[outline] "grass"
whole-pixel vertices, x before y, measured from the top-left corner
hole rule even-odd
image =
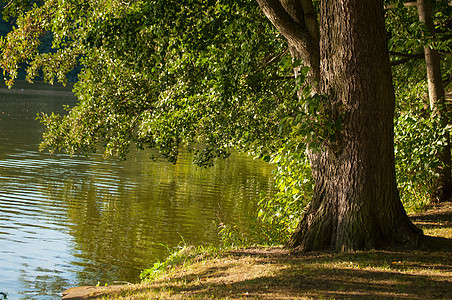
[[[423,229],[425,235],[441,237],[444,237],[452,239],[452,202],[447,202],[430,209],[425,212],[413,214],[411,216],[412,221],[420,228]]]
[[[153,280],[136,285],[131,285],[109,290],[99,297],[107,299],[300,299],[452,299],[452,252],[405,251],[373,251],[346,253],[336,253],[324,252],[303,254],[299,253],[291,253],[279,247],[267,248],[250,248],[225,251],[197,249],[193,247],[186,247],[177,254],[173,254],[173,263],[169,262],[154,275]],[[413,215],[412,220],[428,234],[452,239],[452,203],[447,203],[426,212]]]
[[[452,260],[449,253],[435,252],[436,253],[374,251],[343,254],[325,253],[311,253],[307,255],[291,255],[278,247],[268,249],[247,249],[226,252],[218,256],[197,262],[183,268],[178,268],[150,282],[129,287],[118,293],[110,295],[105,299],[204,299],[208,298],[223,299],[239,299],[243,298],[262,299],[351,299],[357,298],[376,299],[398,298],[407,299],[452,299]]]

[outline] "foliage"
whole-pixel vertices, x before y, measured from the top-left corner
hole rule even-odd
[[[0,64],[7,76],[7,83],[12,84],[20,64],[26,63],[29,81],[42,71],[46,82],[60,81],[66,83],[66,74],[80,63],[82,68],[75,90],[80,103],[69,110],[67,116],[41,114],[41,121],[46,127],[41,149],[66,152],[73,155],[95,152],[102,145],[106,156],[117,155],[125,157],[131,144],[141,148],[157,148],[165,159],[175,163],[179,147],[187,147],[195,153],[195,162],[202,166],[211,165],[214,157],[227,157],[231,147],[268,158],[289,142],[302,152],[302,145],[317,146],[334,132],[336,124],[330,121],[321,96],[311,97],[310,88],[303,83],[308,69],[301,67],[297,79],[292,78],[294,68],[301,65],[302,61],[292,61],[285,41],[262,14],[256,2],[248,0],[236,1],[223,0],[197,1],[193,0],[137,1],[127,3],[117,0],[102,1],[76,1],[52,0],[33,5],[16,14],[18,27],[0,41]],[[42,38],[50,33],[53,39],[51,52],[43,52],[39,49]]]
[[[307,156],[305,152],[292,151],[285,151],[283,149],[274,157],[272,162],[276,165],[275,180],[278,191],[274,198],[267,201],[260,201],[261,210],[259,212],[259,217],[273,225],[286,231],[292,232],[304,212],[304,208],[308,205],[312,197],[314,183],[311,174],[311,170]]]
[[[411,90],[406,91],[405,98],[399,90],[399,99],[403,104],[403,100],[408,101],[411,105],[403,110],[399,110],[395,120],[395,145],[396,169],[402,201],[408,211],[418,211],[424,208],[433,198],[435,191],[435,178],[439,177],[436,171],[441,163],[436,155],[444,146],[446,142],[444,132],[446,129],[441,127],[436,119],[430,118],[430,109],[424,105],[425,83],[421,83],[416,86],[413,86]]]
[[[394,65],[393,70],[395,80],[394,83],[397,93],[398,89],[406,90],[407,86],[412,84],[426,81],[426,70],[424,58],[423,48],[427,46],[437,50],[441,57],[441,69],[445,86],[450,85],[452,76],[452,66],[451,62],[452,56],[452,6],[448,0],[433,1],[433,19],[435,27],[435,36],[431,36],[425,27],[419,20],[416,6],[404,6],[405,1],[395,0],[385,2],[396,6],[386,9],[386,26],[389,38],[388,45],[391,56],[391,60]],[[399,108],[404,109],[404,104],[399,104]],[[399,98],[399,102],[404,100]]]
[[[267,244],[282,243],[299,218],[312,193],[312,180],[305,153],[307,148],[330,147],[325,141],[334,141],[335,133],[340,130],[341,116],[332,116],[323,96],[313,94],[303,81],[308,69],[300,68],[300,77],[292,78],[293,69],[303,63],[291,59],[284,40],[263,15],[255,1],[210,0],[206,1],[186,0],[140,1],[49,0],[45,1],[16,1],[3,13],[14,18],[18,26],[5,37],[0,39],[0,64],[8,84],[13,84],[20,66],[26,64],[29,82],[42,73],[46,82],[67,82],[67,73],[81,64],[82,69],[74,89],[79,99],[78,105],[68,109],[67,115],[41,115],[40,119],[46,127],[41,149],[66,152],[73,155],[95,152],[101,143],[105,156],[117,155],[125,158],[131,145],[141,148],[158,148],[161,156],[175,163],[180,147],[186,147],[195,153],[195,162],[201,166],[210,166],[216,157],[227,157],[231,148],[247,151],[277,165],[276,180],[279,192],[275,198],[262,200],[257,211],[255,233],[257,242]],[[387,24],[392,62],[407,59],[407,63],[394,69],[396,87],[399,92],[396,125],[397,169],[405,203],[412,195],[424,200],[434,176],[430,168],[438,166],[432,156],[441,144],[441,131],[433,120],[421,117],[422,97],[415,98],[408,92],[412,86],[425,81],[424,65],[418,59],[424,45],[431,45],[441,51],[445,73],[451,75],[450,34],[451,8],[446,0],[436,1],[435,18],[439,34],[432,38],[418,21],[415,9],[405,7],[401,1],[384,1],[397,6],[387,11]],[[232,228],[225,225],[222,230],[225,237],[236,231],[239,237],[233,244],[252,241],[240,234],[240,227]],[[44,52],[41,46],[45,38],[52,38],[52,49]]]
[[[195,153],[195,163],[202,166],[211,165],[214,157],[226,157],[232,147],[275,162],[278,166],[277,178],[279,193],[275,199],[263,198],[256,213],[256,239],[269,244],[282,242],[294,226],[310,196],[312,185],[305,155],[306,148],[316,148],[334,135],[340,123],[331,121],[329,110],[323,105],[325,98],[319,95],[311,95],[311,91],[304,81],[308,71],[300,61],[293,61],[284,40],[263,15],[255,1],[196,1],[192,0],[136,1],[128,3],[117,0],[99,1],[81,1],[49,0],[9,11],[17,21],[17,27],[0,41],[0,65],[4,70],[8,84],[12,84],[21,64],[27,64],[28,81],[42,73],[46,81],[51,83],[55,80],[65,83],[67,73],[80,64],[82,69],[74,88],[79,100],[78,106],[69,108],[66,115],[43,114],[39,117],[46,128],[41,149],[48,148],[51,152],[64,151],[72,155],[94,153],[102,144],[105,156],[117,155],[125,158],[131,145],[141,148],[158,148],[162,157],[174,163],[180,147],[186,147]],[[43,52],[40,47],[43,37],[52,37],[52,50]],[[297,79],[292,77],[295,66],[299,70]]]
[[[252,150],[264,155],[278,149],[281,143],[280,120],[288,116],[295,116],[300,109],[294,88],[294,80],[286,76],[292,73],[293,65],[283,40],[259,11],[257,4],[252,1],[138,1],[129,3],[113,0],[101,2],[52,0],[23,13],[18,16],[16,29],[0,42],[2,53],[1,64],[11,85],[16,76],[19,64],[27,63],[29,81],[42,70],[46,82],[66,81],[65,75],[79,63],[83,66],[75,91],[80,101],[66,116],[42,115],[41,120],[47,127],[41,147],[51,151],[62,150],[72,154],[95,152],[97,143],[103,144],[106,156],[114,155],[125,156],[130,145],[134,144],[140,148],[158,148],[163,156],[174,163],[180,146],[190,147],[196,153],[196,162],[201,165],[210,165],[214,157],[226,157],[231,146]],[[40,39],[49,31],[53,36],[53,52],[39,53]]]
[[[445,53],[452,51],[452,29],[451,25],[452,21],[452,7],[447,0],[432,1],[433,7],[433,15],[435,27],[435,36],[432,36],[427,29],[419,20],[416,6],[405,6],[405,1],[396,0],[394,1],[385,1],[389,4],[393,4],[395,6],[386,10],[386,24],[389,35],[389,51],[405,54],[412,54],[422,52],[424,45]]]
[[[443,147],[445,143],[445,128],[439,124],[439,120],[433,116],[429,106],[425,64],[423,51],[424,45],[437,49],[441,55],[441,67],[446,85],[451,82],[447,79],[452,75],[451,62],[451,46],[452,36],[451,25],[452,6],[448,5],[448,1],[434,1],[433,13],[436,33],[434,37],[430,36],[424,25],[420,23],[416,7],[406,7],[402,1],[392,1],[396,6],[386,11],[386,22],[389,35],[389,50],[392,55],[394,84],[396,91],[397,104],[395,118],[395,152],[397,177],[402,201],[408,211],[418,211],[425,207],[433,198],[435,191],[435,179],[439,176],[436,172],[441,164],[436,155]]]
[[[161,262],[159,261],[154,263],[154,264],[151,268],[143,270],[140,275],[140,278],[144,281],[150,281],[156,278],[164,272],[172,270],[174,267],[184,265],[194,260],[200,260],[204,258],[208,255],[211,256],[219,250],[211,247],[207,248],[200,246],[196,247],[192,246],[183,243],[177,247],[178,250],[173,251],[165,260]]]
[[[276,167],[275,171],[275,182],[277,189],[277,193],[273,196],[262,194],[261,199],[257,204],[256,210],[249,215],[246,221],[246,226],[243,224],[220,224],[220,234],[223,244],[228,247],[237,247],[252,245],[263,245],[267,246],[280,245],[284,244],[302,217],[305,208],[309,203],[312,197],[314,183],[311,174],[310,166],[305,152],[293,152],[281,150],[273,157],[271,161]]]

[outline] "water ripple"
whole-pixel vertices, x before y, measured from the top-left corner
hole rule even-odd
[[[190,154],[182,152],[178,164],[170,165],[165,162],[149,160],[150,153],[136,153],[129,161],[105,160],[98,154],[90,158],[73,157],[63,154],[50,156],[37,151],[42,128],[32,117],[21,115],[24,106],[31,101],[40,111],[44,107],[60,107],[64,101],[45,98],[31,99],[17,99],[18,95],[11,94],[12,99],[0,97],[1,110],[11,115],[10,119],[0,118],[0,235],[0,290],[9,293],[11,299],[60,299],[60,292],[71,286],[119,281],[137,282],[140,271],[152,265],[155,261],[164,259],[170,249],[177,246],[183,240],[197,245],[219,242],[218,230],[215,220],[235,222],[245,218],[246,212],[253,210],[253,200],[261,190],[269,190],[271,169],[262,166],[251,159],[239,157],[225,161],[221,161],[213,168],[206,170],[193,166]]]

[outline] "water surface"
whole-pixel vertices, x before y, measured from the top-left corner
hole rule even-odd
[[[63,104],[73,105],[76,101],[69,89],[32,85],[20,84],[12,90],[0,89],[0,292],[8,293],[10,299],[59,299],[62,291],[71,286],[79,285],[112,284],[118,282],[138,282],[140,271],[165,258],[169,249],[176,247],[182,240],[194,245],[219,244],[218,222],[233,223],[245,219],[261,192],[272,193],[271,167],[261,162],[248,157],[236,155],[229,159],[220,161],[213,168],[200,169],[193,165],[189,154],[183,151],[176,166],[162,161],[150,161],[150,152],[134,153],[125,161],[114,159],[104,160],[99,154],[89,158],[70,157],[62,154],[50,156],[37,150],[42,128],[35,119],[38,112],[61,112]]]

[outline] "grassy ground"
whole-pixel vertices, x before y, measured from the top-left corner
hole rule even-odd
[[[106,293],[101,291],[92,294],[104,293],[104,299],[204,299],[208,298],[223,299],[358,299],[452,299],[452,252],[398,251],[370,251],[339,254],[326,252],[303,254],[292,253],[280,248],[252,248],[213,253],[196,250],[192,247],[186,247],[178,256],[179,264],[174,267],[169,267],[150,282],[140,284],[107,289]],[[412,216],[413,221],[429,235],[452,238],[452,203],[447,203],[426,212]]]

